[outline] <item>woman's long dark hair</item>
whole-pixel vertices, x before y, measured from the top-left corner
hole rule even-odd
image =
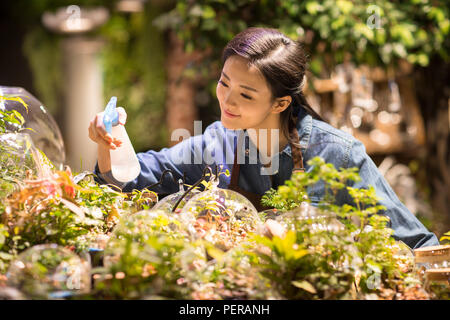
[[[297,41],[293,41],[282,33],[275,29],[267,28],[248,28],[235,36],[226,46],[223,52],[222,59],[223,64],[231,55],[238,55],[248,60],[250,64],[256,67],[263,74],[271,89],[273,98],[277,98],[289,95],[292,97],[292,104],[282,112],[280,116],[281,120],[281,127],[283,132],[290,142],[297,144],[297,141],[291,141],[290,130],[296,126],[298,115],[302,107],[313,117],[323,121],[320,115],[315,112],[307,102],[302,90],[305,82],[306,56],[302,45]]]

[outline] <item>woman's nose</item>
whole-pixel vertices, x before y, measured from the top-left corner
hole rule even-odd
[[[230,89],[230,91],[225,95],[225,101],[224,101],[226,105],[232,106],[236,106],[235,99],[233,94]]]

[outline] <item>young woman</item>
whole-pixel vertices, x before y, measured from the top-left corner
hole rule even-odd
[[[220,175],[219,187],[235,190],[249,198],[258,210],[264,209],[260,204],[261,196],[272,187],[276,188],[290,178],[293,170],[310,170],[306,163],[311,157],[320,156],[337,168],[358,167],[362,180],[353,187],[366,188],[370,185],[374,186],[382,204],[388,209],[383,213],[390,218],[390,226],[394,231],[394,237],[406,243],[412,248],[439,244],[435,235],[427,230],[400,201],[368,155],[363,144],[352,136],[325,123],[309,106],[302,92],[305,76],[306,60],[304,51],[300,43],[292,40],[275,29],[259,28],[250,28],[237,35],[228,43],[223,52],[223,68],[217,86],[217,96],[221,111],[221,119],[208,126],[203,134],[191,137],[170,148],[164,148],[158,152],[152,150],[138,154],[142,172],[135,180],[123,183],[112,178],[109,151],[120,146],[121,142],[106,134],[100,113],[90,122],[89,137],[98,144],[98,163],[94,171],[98,176],[97,181],[101,183],[112,183],[127,191],[144,188],[158,181],[164,169],[172,169],[178,179],[185,175],[187,184],[193,184],[200,178],[206,165],[219,164],[231,171],[231,177]],[[324,195],[323,185],[315,185],[307,191],[313,204],[318,202]],[[164,184],[153,190],[159,193],[177,192],[177,185]],[[339,204],[351,202],[347,193],[341,193],[337,199]],[[125,124],[126,112],[120,107],[120,123]]]

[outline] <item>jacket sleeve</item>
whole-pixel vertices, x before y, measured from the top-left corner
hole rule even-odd
[[[361,181],[354,184],[353,187],[366,189],[371,185],[375,188],[377,196],[381,199],[379,203],[387,208],[383,214],[390,218],[390,226],[394,231],[393,237],[397,240],[401,240],[413,249],[426,246],[439,245],[439,242],[435,234],[427,230],[424,226],[406,207],[399,199],[367,153],[364,145],[356,139],[351,149],[349,157],[349,162],[348,167],[358,167]]]
[[[137,178],[128,182],[122,183],[113,178],[111,171],[103,173],[99,173],[98,162],[95,167],[94,173],[97,177],[94,179],[99,183],[104,184],[109,183],[117,186],[125,192],[129,192],[135,189],[141,190],[159,181],[164,170],[169,169],[173,170],[174,178],[177,180],[183,177],[183,173],[187,174],[185,183],[192,185],[201,177],[203,168],[202,160],[203,144],[202,135],[197,135],[184,140],[170,148],[162,148],[159,152],[152,150],[142,153],[138,153],[137,155],[141,168],[141,172]],[[162,184],[152,189],[153,191],[163,194],[170,194],[178,191],[178,185],[171,180],[168,174]]]

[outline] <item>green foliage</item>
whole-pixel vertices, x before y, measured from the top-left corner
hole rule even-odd
[[[359,181],[358,171],[353,168],[336,170],[333,165],[326,163],[317,157],[308,161],[311,171],[294,173],[291,179],[278,188],[278,192],[271,190],[263,200],[269,205],[276,205],[278,209],[288,211],[309,201],[306,196],[308,187],[320,182],[325,183],[326,195],[317,206],[325,217],[312,215],[304,219],[295,218],[297,211],[293,211],[294,218],[284,220],[289,230],[284,238],[275,237],[270,240],[260,236],[257,242],[271,249],[270,253],[259,253],[260,261],[256,264],[261,268],[261,272],[273,280],[272,284],[278,287],[281,294],[288,299],[317,299],[356,298],[375,293],[380,295],[387,290],[394,290],[400,282],[410,287],[419,283],[417,276],[410,273],[414,264],[410,249],[402,243],[396,243],[392,237],[393,230],[387,227],[388,218],[380,214],[385,208],[379,204],[374,188],[364,189],[355,189],[348,185],[348,181]],[[345,188],[353,200],[353,204],[336,205],[336,196],[340,190]],[[341,228],[330,228],[333,222],[330,218],[331,211],[341,223]],[[397,258],[400,252],[405,256],[401,259]],[[354,281],[359,286],[352,288]]]
[[[202,272],[197,275],[196,280],[192,285],[194,289],[190,296],[195,299],[278,299],[282,298],[271,284],[271,280],[255,270],[253,260],[258,258],[251,253],[256,243],[249,238],[244,242],[226,252],[222,252],[214,255],[214,260],[210,260],[202,269]]]
[[[40,99],[45,105],[49,112],[55,115],[61,112],[62,94],[64,81],[60,81],[63,77],[63,71],[61,70],[62,60],[60,48],[60,41],[59,37],[50,34],[41,26],[29,31],[24,40],[23,47],[24,54],[27,58],[32,71],[33,85]]]
[[[268,238],[260,235],[262,226],[256,216],[242,216],[242,210],[225,219],[201,215],[186,219],[188,212],[168,213],[162,210],[135,212],[144,209],[150,209],[156,200],[156,195],[149,190],[135,191],[127,195],[92,180],[92,175],[84,173],[74,177],[69,169],[57,171],[52,167],[46,176],[39,178],[32,176],[23,179],[18,187],[0,198],[0,273],[4,273],[13,259],[22,251],[36,244],[55,243],[81,253],[97,243],[99,236],[111,236],[105,250],[105,267],[93,270],[94,287],[92,291],[75,299],[111,298],[116,299],[168,298],[211,299],[385,299],[417,297],[420,280],[414,269],[414,260],[408,247],[392,238],[393,230],[387,227],[388,218],[382,214],[385,208],[379,204],[374,188],[358,189],[351,186],[351,182],[359,181],[357,169],[338,169],[317,157],[308,161],[308,172],[294,172],[290,180],[276,190],[271,190],[264,198],[265,204],[277,206],[282,214],[276,218],[285,227],[285,233]],[[309,205],[308,190],[316,184],[322,184],[326,191],[324,198],[314,207]],[[352,204],[336,205],[336,196],[344,190],[352,199]],[[197,208],[200,212],[218,209],[215,202],[200,201]],[[442,287],[435,287],[433,295],[424,297],[448,297]],[[4,174],[20,173],[23,167],[7,166]],[[206,195],[215,189],[207,184]]]
[[[312,57],[311,63],[313,71],[320,72],[320,68],[329,63],[328,67],[342,62],[348,53],[357,64],[384,65],[394,63],[400,58],[423,66],[427,65],[431,56],[436,53],[448,60],[448,34],[450,27],[449,10],[444,1],[379,1],[372,3],[363,0],[355,1],[335,1],[331,0],[319,1],[300,1],[292,0],[282,1],[268,0],[264,1],[244,0],[223,1],[209,0],[186,1],[178,0],[175,9],[160,18],[160,27],[173,27],[185,41],[187,50],[210,48],[215,51],[215,57],[219,58],[219,52],[234,35],[250,26],[263,26],[277,28],[292,38],[304,40]],[[324,53],[331,53],[329,62],[324,60]]]
[[[89,246],[94,244],[98,235],[108,233],[115,224],[120,216],[143,209],[149,209],[157,200],[157,195],[148,190],[134,191],[128,196],[105,185],[99,185],[93,179],[91,174],[83,173],[75,178],[68,167],[65,171],[56,171],[42,152],[32,152],[31,146],[27,145],[18,150],[18,142],[12,139],[0,144],[0,164],[2,168],[0,175],[0,273],[4,273],[12,260],[21,252],[31,246],[39,244],[52,243],[71,248],[78,252],[86,251]],[[0,134],[5,132],[7,123],[23,125],[23,117],[15,111],[0,111]],[[39,176],[36,171],[37,167],[45,169]],[[8,100],[18,99],[15,97],[1,97]]]
[[[205,261],[204,249],[201,242],[191,242],[188,233],[182,230],[180,223],[176,218],[162,211],[136,213],[126,218],[117,226],[105,251],[105,267],[97,269],[97,279],[93,295],[109,298],[135,299],[156,296],[168,298],[182,298],[188,296],[191,290],[185,279],[197,274],[196,268]]]
[[[3,237],[0,250],[7,255],[0,256],[2,268],[0,272],[4,272],[10,260],[22,251],[35,244],[54,243],[64,246],[72,247],[79,252],[87,250],[88,246],[93,242],[98,234],[106,233],[112,227],[114,214],[123,204],[123,195],[105,186],[99,186],[94,182],[81,181],[80,186],[73,183],[70,176],[65,172],[56,172],[54,176],[40,180],[30,179],[28,184],[9,194],[7,198],[3,198],[0,213],[2,220]]]
[[[99,185],[93,180],[91,175],[82,174],[82,178],[75,184],[71,171],[56,171],[51,168],[51,173],[43,177],[39,178],[25,174],[25,166],[18,161],[13,165],[3,166],[0,182],[2,186],[0,212],[2,224],[0,226],[0,272],[5,272],[10,261],[22,251],[35,244],[54,243],[68,247],[73,247],[77,252],[84,251],[95,242],[97,235],[108,233],[119,217],[127,212],[134,212],[143,208],[148,208],[157,201],[155,195],[150,202],[142,196],[142,191],[136,191],[130,196],[130,200],[126,200],[127,196],[104,185]],[[3,149],[0,152],[0,157],[10,158],[15,155]],[[40,161],[29,154],[32,161]]]
[[[7,132],[6,126],[9,125],[16,125],[20,128],[24,123],[25,121],[22,115],[16,110],[6,111],[8,110],[2,110],[0,107],[0,134],[3,133]],[[26,108],[28,108],[27,104],[19,97],[4,96],[0,96],[0,100],[12,100],[20,102]]]
[[[99,276],[93,294],[98,297],[118,299],[136,299],[154,296],[166,297],[179,299],[187,295],[187,288],[177,284],[177,280],[183,276],[182,267],[183,250],[187,247],[187,243],[179,239],[175,239],[165,236],[148,235],[145,240],[139,243],[134,241],[131,237],[123,238],[123,250],[119,260],[110,267],[96,270]]]
[[[297,172],[292,175],[290,180],[285,181],[284,185],[279,186],[277,190],[271,189],[262,197],[262,203],[267,206],[273,207],[280,210],[285,211],[298,207],[304,201],[309,202],[308,197],[308,188],[320,182],[325,182],[324,188],[325,192],[324,203],[331,203],[334,199],[341,188],[342,190],[348,181],[357,182],[361,180],[357,172],[357,168],[350,168],[345,170],[337,171],[332,164],[326,163],[320,156],[309,160],[307,164],[311,169],[307,172]]]
[[[17,188],[18,181],[23,180],[26,176],[27,172],[36,174],[36,170],[33,157],[29,146],[22,146],[30,151],[30,152],[22,155],[17,154],[17,148],[9,146],[5,140],[4,142],[0,142],[0,168],[3,168],[0,172],[0,198],[6,197],[8,195]],[[18,132],[25,130],[27,128],[22,128],[24,121],[23,117],[17,110],[5,111],[0,109],[0,134],[7,133],[7,125],[15,125],[19,128]],[[27,104],[19,97],[6,97],[2,96],[0,99],[5,100],[16,100],[22,103],[27,108]],[[0,202],[0,211],[3,206]]]
[[[349,258],[353,259],[352,252],[347,251],[351,248],[351,242],[332,232],[320,232],[319,234],[311,232],[311,224],[302,225],[296,224],[297,230],[289,230],[284,238],[275,237],[271,239],[260,237],[257,242],[271,249],[270,253],[258,252],[260,260],[255,263],[265,277],[271,280],[272,285],[278,290],[282,297],[289,299],[336,299],[351,298],[351,288],[354,278],[354,272],[351,268]]]

